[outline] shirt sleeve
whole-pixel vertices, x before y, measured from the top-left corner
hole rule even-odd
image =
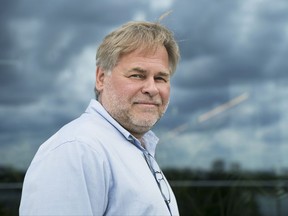
[[[19,213],[23,215],[103,215],[107,205],[109,186],[109,172],[108,165],[103,158],[103,156],[87,145],[78,141],[74,141],[64,143],[40,156],[36,155],[29,168],[25,176]]]

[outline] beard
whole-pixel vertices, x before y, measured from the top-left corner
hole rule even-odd
[[[111,86],[108,85],[106,91],[105,99],[101,102],[104,107],[109,114],[123,127],[136,137],[139,135],[141,136],[150,130],[159,120],[163,115],[167,109],[169,101],[163,107],[161,98],[156,101],[159,106],[151,107],[142,107],[134,103],[134,101],[139,101],[137,97],[131,99],[127,98],[127,95],[115,94],[116,90]],[[146,100],[147,102],[149,96],[141,96],[141,100]]]

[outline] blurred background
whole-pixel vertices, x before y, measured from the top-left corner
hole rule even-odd
[[[160,140],[156,156],[159,163],[174,189],[178,202],[181,215],[215,216],[234,215],[272,216],[288,215],[287,181],[288,177],[288,133],[286,132],[288,124],[288,60],[288,1],[282,0],[154,0],[84,0],[80,1],[72,0],[1,0],[0,15],[0,210],[0,215],[17,215],[24,174],[39,146],[63,125],[76,118],[86,109],[91,98],[94,98],[95,68],[95,55],[97,47],[105,35],[123,23],[132,20],[142,20],[155,21],[165,12],[173,10],[162,22],[173,31],[179,44],[182,56],[177,71],[172,79],[172,89],[170,105],[166,114],[154,129]]]

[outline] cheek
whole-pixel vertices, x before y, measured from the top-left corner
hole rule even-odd
[[[170,86],[165,88],[164,88],[160,90],[160,94],[162,99],[164,103],[167,103],[169,101],[170,95]]]
[[[125,82],[121,83],[121,85],[119,85],[118,90],[122,92],[125,95],[122,95],[126,98],[134,97],[135,96],[140,92],[141,92],[141,86],[137,85],[134,83],[130,84],[132,83],[127,83],[127,81],[124,85],[123,83]]]
[[[126,82],[126,83],[123,81],[118,81],[113,80],[110,84],[110,89],[115,93],[113,94],[118,96],[118,100],[125,102],[129,101],[135,94],[137,91],[135,87],[135,85],[132,85]]]

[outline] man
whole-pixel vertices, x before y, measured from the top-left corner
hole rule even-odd
[[[25,177],[20,208],[20,215],[143,215],[179,215],[174,194],[154,158],[155,150],[158,139],[150,129],[164,114],[169,102],[170,88],[170,78],[174,72],[179,58],[179,50],[172,33],[159,23],[141,22],[129,22],[105,37],[97,52],[96,59],[96,90],[97,101],[92,99],[85,113],[61,129],[40,147],[29,168]]]

